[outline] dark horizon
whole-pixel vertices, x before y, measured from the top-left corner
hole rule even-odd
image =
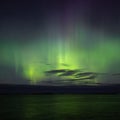
[[[112,94],[117,95],[115,94],[120,94],[120,84],[114,84],[116,85],[110,84],[97,85],[67,85],[63,86],[57,85],[48,85],[50,86],[44,85],[18,85],[2,84],[4,85],[0,85],[0,94],[2,95],[6,94],[4,95],[12,95],[12,94],[14,95],[18,94],[16,95],[23,94],[21,95],[26,94],[24,95],[28,94],[28,95],[30,94],[35,95],[39,94],[37,95],[44,94],[86,94],[90,95],[97,94]]]

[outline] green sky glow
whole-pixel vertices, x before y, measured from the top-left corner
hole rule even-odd
[[[119,60],[120,60],[119,53],[119,43],[116,39],[100,35],[102,36],[97,36],[99,37],[94,36],[94,39],[97,39],[97,43],[93,44],[91,39],[90,39],[86,41],[90,43],[83,43],[84,40],[87,39],[84,31],[84,35],[79,36],[81,35],[75,36],[74,34],[66,37],[58,37],[60,36],[53,37],[49,39],[49,37],[42,37],[38,39],[40,40],[35,40],[26,45],[21,45],[17,43],[3,43],[1,47],[1,58],[0,63],[14,67],[16,69],[16,73],[19,72],[23,78],[27,79],[31,81],[31,83],[35,83],[49,76],[45,76],[44,72],[48,70],[57,69],[70,69],[72,70],[76,69],[80,69],[85,71],[100,72],[108,72],[109,68],[114,61]],[[115,40],[117,42],[112,42]]]

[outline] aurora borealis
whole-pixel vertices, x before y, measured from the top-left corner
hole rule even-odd
[[[1,2],[1,6],[0,35],[0,70],[1,74],[0,79],[0,83],[31,84],[38,84],[42,81],[49,79],[66,79],[66,77],[54,76],[50,76],[45,74],[46,71],[66,69],[64,70],[79,70],[83,72],[87,72],[106,73],[110,75],[105,76],[101,76],[97,78],[97,82],[104,83],[120,83],[119,76],[114,77],[109,74],[120,73],[120,57],[119,53],[120,41],[120,37],[119,33],[120,27],[120,14],[119,16],[120,9],[117,3],[113,2],[112,0],[108,3],[103,2],[97,2],[94,0],[63,0],[40,0],[42,1],[30,2],[16,1],[8,2]],[[12,81],[8,79],[16,79]]]

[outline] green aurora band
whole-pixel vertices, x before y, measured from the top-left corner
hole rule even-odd
[[[30,42],[26,44],[20,44],[16,42],[6,43],[2,43],[0,47],[0,59],[0,64],[5,65],[11,66],[15,68],[17,74],[21,74],[21,76],[25,79],[30,80],[30,84],[35,84],[41,80],[49,78],[49,76],[45,76],[44,72],[48,70],[61,69],[68,69],[72,70],[79,69],[84,71],[99,72],[109,72],[109,70],[114,61],[120,61],[119,50],[120,41],[116,40],[120,38],[109,37],[99,32],[92,31],[89,35],[88,32],[90,31],[79,29],[76,30],[71,32],[71,33],[67,31],[67,34],[65,35],[60,34],[60,32],[56,31],[54,36],[50,36],[51,33],[45,36],[40,37],[39,39],[37,38],[33,41]],[[92,39],[96,40],[98,41],[93,43]],[[85,43],[86,38],[89,43]],[[92,33],[92,38],[91,36]]]

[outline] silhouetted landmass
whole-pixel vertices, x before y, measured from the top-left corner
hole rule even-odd
[[[107,85],[109,84],[103,85],[105,84],[99,85],[95,85],[89,86],[90,85],[85,85],[77,86],[79,85],[67,86],[49,86],[45,85],[47,86],[39,85],[8,85],[2,84],[4,85],[0,85],[0,94],[119,94],[120,92],[120,85]]]

